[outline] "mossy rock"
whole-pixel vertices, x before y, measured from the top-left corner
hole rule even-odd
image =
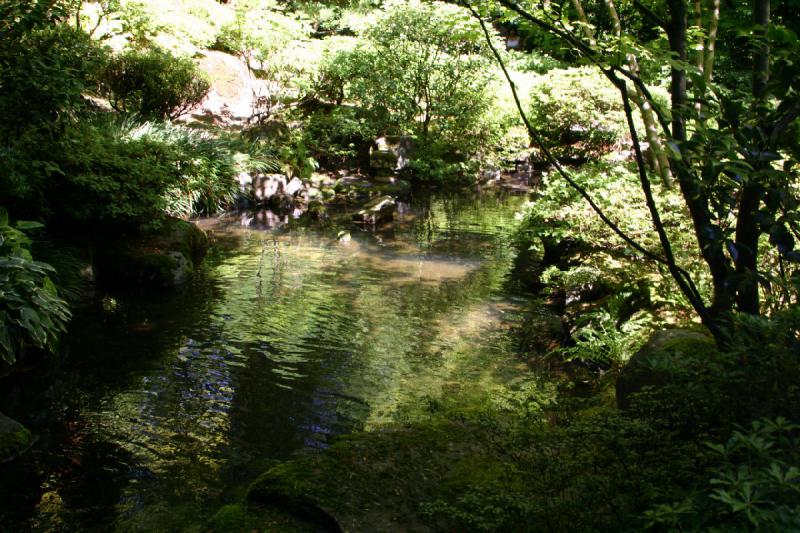
[[[248,506],[271,506],[300,519],[312,521],[322,528],[329,524],[325,517],[329,517],[347,531],[429,531],[429,527],[420,513],[420,503],[431,499],[441,492],[445,479],[453,490],[467,486],[469,464],[478,464],[483,460],[484,454],[470,463],[469,456],[474,455],[476,440],[472,428],[448,422],[424,422],[409,428],[353,434],[339,437],[333,445],[322,452],[303,454],[274,466],[261,475],[250,487],[247,497]],[[451,473],[456,463],[465,465],[453,477]],[[486,478],[494,479],[496,473],[493,466]]]
[[[316,200],[311,200],[308,205],[307,213],[312,220],[319,220],[323,219],[327,217],[327,211],[326,207],[322,201]]]
[[[657,389],[674,380],[676,372],[675,367],[672,362],[681,360],[681,355],[708,354],[710,358],[719,354],[718,350],[712,337],[701,331],[689,329],[668,329],[655,332],[645,345],[635,354],[631,358],[616,381],[616,397],[618,407],[623,410],[628,409],[631,404],[632,396],[646,388]]]
[[[319,527],[298,520],[291,516],[276,509],[255,507],[239,504],[231,504],[223,507],[214,515],[208,525],[210,533],[272,533],[276,532],[285,533],[315,533],[320,531]]]
[[[393,177],[388,181],[379,182],[375,183],[375,190],[379,193],[385,195],[398,196],[406,199],[411,194],[411,184],[406,180]]]
[[[325,485],[314,481],[315,477],[309,471],[307,476],[297,471],[298,463],[287,462],[278,464],[265,472],[255,481],[248,492],[247,500],[250,504],[278,510],[306,523],[312,524],[322,531],[337,532],[342,531],[336,520],[326,508],[333,501]]]
[[[98,277],[102,282],[132,286],[167,287],[180,285],[190,278],[206,253],[208,240],[204,232],[193,224],[179,219],[167,219],[157,231],[132,238],[124,238],[112,243],[102,243],[98,244],[97,263]]]
[[[20,423],[0,413],[0,464],[9,461],[21,455],[31,447],[34,441],[32,433]]]

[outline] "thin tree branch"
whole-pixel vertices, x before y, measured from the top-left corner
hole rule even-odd
[[[669,238],[667,234],[652,192],[646,171],[646,167],[638,136],[633,118],[633,113],[626,83],[622,79],[616,78],[616,85],[620,92],[623,100],[624,110],[634,149],[640,183],[652,221],[654,228],[657,232],[669,271],[702,319],[703,323],[711,327],[707,309],[699,292],[688,273],[677,265]]]
[[[495,47],[485,23],[481,17],[470,4],[462,0],[462,5],[468,9],[472,15],[479,23],[485,36],[487,43],[499,65],[511,89],[515,104],[522,120],[531,138],[538,146],[547,160],[570,186],[578,192],[607,226],[627,244],[646,257],[652,260],[665,265],[669,268],[670,264],[668,260],[648,250],[631,238],[614,222],[610,219],[596,203],[588,192],[574,180],[553,155],[531,124],[523,108],[514,83],[501,56]]]
[[[667,29],[667,21],[659,16],[649,8],[643,4],[642,4],[640,0],[633,0],[634,7],[647,17],[651,19],[655,24],[663,29]]]

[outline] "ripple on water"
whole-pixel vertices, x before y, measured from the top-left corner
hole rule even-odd
[[[116,309],[76,317],[67,365],[49,398],[42,431],[50,432],[45,448],[32,459],[31,472],[45,472],[45,481],[29,481],[35,488],[15,516],[15,524],[60,523],[67,529],[89,529],[108,519],[120,530],[202,530],[203,521],[235,483],[246,484],[268,460],[283,457],[303,447],[325,447],[335,434],[390,423],[405,404],[456,389],[463,380],[492,379],[493,366],[484,363],[514,356],[506,334],[508,322],[521,302],[510,302],[503,285],[513,257],[506,231],[522,198],[474,199],[444,196],[412,205],[413,212],[376,236],[354,230],[349,245],[338,243],[335,231],[244,229],[240,227],[213,229],[226,242],[212,250],[199,277],[185,290],[162,296],[121,294]],[[102,515],[83,512],[101,505]],[[63,455],[75,460],[65,470]]]

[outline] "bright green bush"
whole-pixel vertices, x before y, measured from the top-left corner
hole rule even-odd
[[[506,52],[508,57],[507,64],[509,68],[523,72],[531,72],[543,75],[554,69],[566,68],[564,63],[538,50],[534,50],[523,52],[512,50]]]
[[[54,271],[50,265],[34,260],[30,253],[31,240],[24,232],[41,228],[39,223],[18,221],[14,227],[10,224],[8,212],[4,208],[0,209],[0,360],[11,365],[23,354],[26,346],[31,346],[52,351],[61,333],[65,331],[65,324],[70,320],[70,313],[66,302],[60,298],[56,288],[49,277]]]
[[[492,102],[490,93],[494,75],[480,28],[461,9],[451,6],[412,2],[394,2],[386,5],[386,11],[364,32],[365,41],[358,47],[331,55],[321,68],[319,93],[335,102],[350,101],[363,108],[369,121],[381,133],[417,136],[420,146],[447,145],[451,154],[472,155],[491,142],[492,129],[485,126]]]
[[[146,118],[176,118],[189,110],[201,101],[208,91],[210,85],[192,60],[175,56],[166,51],[158,49],[149,49],[144,51],[134,50],[125,52],[111,59],[102,77],[100,87],[101,93],[107,97],[114,108],[122,113],[134,113]]]
[[[314,157],[325,167],[332,168],[358,165],[360,152],[370,145],[377,134],[375,128],[354,108],[336,106],[328,109],[323,108],[311,113],[305,124],[305,133],[308,145]]]
[[[254,54],[253,59],[260,61],[267,61],[293,40],[302,38],[308,35],[310,28],[308,24],[284,12],[277,2],[269,0],[244,0],[236,3],[234,17],[223,25],[217,38],[215,47],[222,50],[236,54],[245,55]]]
[[[560,70],[551,70],[537,79],[530,90],[529,118],[534,128],[554,155],[559,158],[582,159],[597,157],[623,144],[627,137],[627,127],[618,91],[595,69],[583,67]]]
[[[577,242],[580,253],[571,259],[570,270],[580,265],[581,271],[573,274],[561,273],[555,281],[578,281],[580,272],[585,280],[589,275],[593,276],[592,282],[602,281],[611,286],[620,286],[644,282],[650,287],[652,304],[658,316],[665,320],[674,321],[685,314],[690,306],[670,278],[654,274],[653,269],[659,267],[646,260],[606,226],[585,200],[555,172],[545,172],[541,179],[541,186],[533,200],[525,205],[518,216],[520,222],[515,234],[518,247],[523,248],[538,260],[544,259],[548,249],[557,248],[560,242]],[[603,210],[626,234],[635,236],[636,240],[647,249],[659,250],[659,243],[641,193],[637,176],[624,164],[592,162],[571,171],[575,181],[589,191],[596,202]],[[711,291],[710,282],[698,256],[692,252],[693,238],[688,218],[677,190],[654,186],[654,192],[680,266],[691,272],[702,292]],[[567,265],[558,265],[563,270]]]

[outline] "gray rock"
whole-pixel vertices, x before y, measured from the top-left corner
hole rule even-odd
[[[375,226],[393,220],[393,216],[396,203],[393,197],[383,195],[369,201],[357,212],[353,216],[354,221],[363,223],[367,225]]]
[[[251,184],[253,197],[259,202],[267,202],[274,196],[285,190],[287,183],[287,177],[280,174],[260,174],[252,178]]]
[[[370,167],[377,172],[395,172],[401,170],[407,166],[411,160],[414,148],[414,138],[407,136],[384,136],[375,140],[370,150]]]
[[[295,177],[284,187],[283,193],[287,195],[292,196],[296,195],[299,192],[304,189],[304,184],[299,178]]]
[[[276,194],[269,198],[268,204],[270,208],[274,210],[279,212],[283,212],[288,211],[293,209],[295,204],[294,197],[283,193],[279,194]]]

